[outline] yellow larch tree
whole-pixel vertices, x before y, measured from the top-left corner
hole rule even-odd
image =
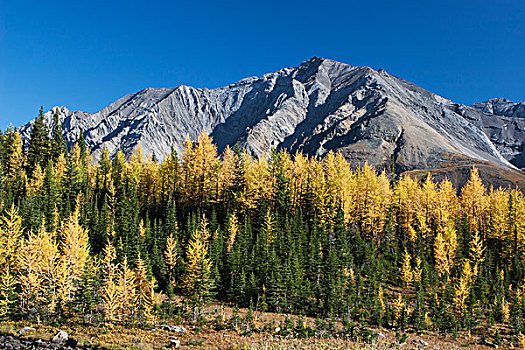
[[[66,195],[66,191],[67,189],[65,184],[67,183],[67,165],[66,156],[64,153],[60,153],[54,164],[54,173],[56,181],[57,189],[57,193],[58,197],[62,197]],[[54,230],[58,229],[57,225],[52,227]]]
[[[104,272],[101,290],[103,308],[104,312],[104,317],[109,323],[117,321],[118,301],[118,294],[117,281],[118,265],[115,261],[117,258],[117,252],[109,240],[104,247],[102,262],[102,271]]]
[[[486,195],[486,190],[479,176],[478,168],[472,168],[469,180],[468,181],[461,191],[461,203],[471,232],[478,231],[484,236],[484,229],[483,225],[488,206]]]
[[[448,279],[451,270],[454,265],[454,261],[458,244],[457,239],[457,232],[451,219],[446,212],[440,214],[441,222],[437,228],[437,232],[434,239],[434,249],[435,267],[440,277],[444,276]]]
[[[38,233],[33,232],[29,234],[28,238],[23,241],[21,254],[20,265],[21,272],[19,276],[20,290],[20,305],[21,309],[27,311],[35,307],[38,300],[38,298],[43,286],[42,284],[43,280],[40,272],[42,265],[41,242],[38,238],[48,233],[45,232],[45,226],[43,223],[40,228]]]
[[[420,197],[420,189],[418,184],[411,176],[407,175],[402,177],[395,188],[394,195],[394,203],[397,210],[397,214],[399,223],[409,240],[414,244],[418,238],[416,230],[414,228],[414,220],[420,209],[420,205],[419,201]]]
[[[135,302],[135,309],[137,313],[137,318],[141,323],[152,324],[154,323],[153,307],[155,300],[154,296],[155,280],[149,278],[144,262],[139,255],[136,261],[135,276],[135,291],[136,295]]]
[[[184,198],[187,204],[198,204],[202,207],[205,204],[217,200],[218,184],[219,162],[216,146],[212,143],[212,139],[203,131],[198,138],[196,144],[193,143],[187,138],[184,144],[185,150],[182,156],[182,169],[184,174],[183,191]]]
[[[268,159],[264,155],[255,160],[248,154],[245,152],[242,154],[244,166],[244,175],[245,189],[240,199],[244,210],[253,210],[260,203],[262,199],[271,200],[272,190],[274,186],[272,177],[270,173]]]
[[[135,275],[132,269],[129,267],[128,262],[125,256],[122,262],[119,267],[119,270],[117,282],[117,296],[118,304],[117,313],[119,321],[126,321],[130,319],[134,313],[134,304],[136,295],[135,284]]]
[[[169,198],[170,196],[174,196],[175,192],[179,187],[180,175],[180,164],[177,156],[175,152],[170,153],[162,163],[160,167],[160,177],[162,193],[165,198]]]
[[[441,278],[443,275],[448,275],[450,268],[445,245],[442,232],[438,231],[435,237],[434,244],[434,252],[435,268]]]
[[[512,252],[512,245],[510,240],[508,227],[509,221],[509,194],[507,190],[501,189],[497,189],[495,190],[491,190],[487,197],[488,209],[488,216],[487,223],[486,238],[495,241],[499,242],[502,249],[501,253],[507,260]]]
[[[34,168],[32,176],[27,185],[27,190],[29,195],[32,196],[36,196],[41,190],[43,185],[44,179],[44,173],[41,168],[39,163]]]
[[[475,232],[471,238],[469,245],[470,255],[470,259],[472,267],[472,274],[474,279],[477,277],[478,273],[479,266],[483,263],[484,259],[483,255],[484,251],[483,242],[478,232]]]
[[[103,252],[102,268],[104,275],[101,294],[102,296],[104,316],[106,320],[111,323],[116,321],[118,317],[119,298],[117,281],[118,277],[118,264],[115,262],[116,258],[116,251],[113,245],[108,241],[105,246]]]
[[[60,245],[61,259],[61,282],[59,288],[59,292],[60,298],[63,302],[68,303],[74,299],[75,293],[78,288],[78,282],[84,273],[85,268],[89,254],[88,232],[79,224],[80,208],[80,196],[74,211],[69,218],[63,225],[61,229],[61,236],[62,240]]]
[[[209,257],[209,234],[207,221],[204,215],[198,229],[193,231],[186,251],[186,271],[183,277],[182,286],[191,298],[193,309],[193,319],[196,320],[200,315],[202,307],[211,295],[211,290],[214,286],[213,280],[211,274],[212,263]]]
[[[315,158],[311,158],[309,164],[309,185],[313,203],[316,213],[319,218],[320,224],[325,224],[329,222],[333,213],[330,209],[330,204],[332,200],[330,196],[330,191],[327,182],[324,169],[322,163]]]
[[[237,217],[235,213],[233,213],[229,216],[228,225],[228,232],[227,245],[226,249],[228,253],[230,253],[232,249],[235,242],[239,227],[238,226],[238,221]]]
[[[35,244],[39,246],[41,256],[40,259],[39,273],[42,285],[42,303],[48,314],[54,313],[58,300],[58,291],[62,276],[61,271],[61,265],[60,254],[56,235],[56,231],[47,232],[43,226],[37,233],[36,239],[38,243]]]
[[[218,157],[217,148],[212,139],[207,133],[202,132],[197,139],[196,151],[197,159],[195,160],[197,164],[198,174],[201,180],[201,185],[202,196],[205,202],[212,201],[217,201],[218,191],[218,172],[220,163]]]
[[[18,275],[20,271],[21,249],[23,241],[23,237],[22,220],[14,206],[7,210],[5,215],[0,218],[0,317],[4,316],[9,313],[13,305],[16,301],[17,297],[15,289],[18,281]]]
[[[222,159],[218,173],[219,191],[219,197],[221,201],[225,202],[232,199],[232,188],[236,179],[236,174],[239,170],[237,168],[239,161],[239,157],[228,145],[225,149],[222,154]]]
[[[509,201],[509,231],[513,253],[521,257],[522,259],[525,258],[525,195],[521,191],[514,189],[510,192]]]
[[[404,283],[405,287],[406,287],[410,286],[413,280],[413,271],[411,265],[411,256],[406,248],[405,249],[403,255],[403,257],[401,269],[401,279]]]
[[[161,187],[160,168],[158,164],[153,160],[151,156],[147,156],[147,161],[143,164],[142,171],[140,177],[139,188],[138,190],[139,200],[141,207],[145,207],[152,206],[157,198],[159,198],[159,194],[161,193]]]
[[[442,214],[444,212],[448,213],[447,218],[454,218],[456,217],[460,207],[456,193],[456,190],[448,179],[444,179],[439,183],[439,187],[437,192],[436,209],[434,212],[434,219],[439,222],[443,221]]]
[[[70,164],[72,177],[73,178],[69,179],[71,183],[74,188],[78,188],[84,179],[85,175],[88,170],[87,170],[81,155],[81,150],[79,144],[75,143],[70,151],[69,164]],[[108,155],[108,160],[109,164],[111,164],[109,160],[109,153]]]
[[[436,185],[432,178],[432,177],[429,173],[421,187],[420,192],[420,201],[422,212],[421,214],[424,215],[426,222],[430,222],[434,215],[438,204],[438,195]]]
[[[380,283],[378,291],[378,298],[380,303],[381,309],[381,313],[384,314],[386,310],[386,307],[384,299],[384,293],[382,285]]]
[[[128,163],[126,163],[127,174],[131,176],[137,186],[139,184],[144,164],[145,157],[140,142],[133,150],[131,157]]]
[[[383,171],[377,176],[371,177],[372,183],[370,191],[370,197],[369,201],[370,205],[366,208],[365,215],[365,228],[367,228],[371,236],[376,240],[377,240],[380,233],[383,232],[392,198],[392,191],[390,187],[390,182],[385,172]],[[366,177],[364,180],[367,181]]]
[[[356,218],[360,191],[357,180],[357,174],[351,170],[350,165],[344,158],[341,153],[337,153],[334,157],[330,157],[326,162],[327,164],[326,168],[328,189],[331,199],[331,207],[336,208],[340,206],[343,210],[345,222],[347,225]]]
[[[167,267],[168,275],[169,282],[172,288],[176,288],[175,274],[174,276],[176,266],[179,259],[178,250],[178,242],[176,238],[171,234],[166,241],[166,249],[164,253],[164,261]]]
[[[501,304],[501,309],[502,319],[504,323],[508,323],[510,319],[510,303],[505,300],[505,296],[504,298],[503,296]]]
[[[435,229],[433,247],[434,251],[435,267],[440,277],[446,276],[447,281],[451,270],[454,266],[454,262],[458,245],[458,241],[457,232],[454,219],[459,209],[456,193],[449,180],[445,180],[440,183],[438,193],[438,198],[436,204],[436,209],[434,215]]]
[[[266,237],[267,241],[267,247],[272,244],[275,238],[275,220],[273,215],[269,209],[268,209],[264,218],[263,227],[262,229]]]
[[[309,171],[308,167],[309,163],[308,158],[302,152],[298,152],[294,157],[293,167],[292,170],[293,174],[290,180],[290,186],[292,206],[294,209],[300,206],[303,202],[306,194],[308,183]]]
[[[454,288],[454,300],[455,310],[458,317],[462,316],[465,310],[465,302],[469,294],[470,289],[470,285],[472,277],[472,269],[470,264],[468,260],[465,260],[460,277],[457,283]]]
[[[403,297],[402,293],[399,293],[397,298],[392,302],[393,306],[394,316],[396,322],[398,326],[400,325],[402,317],[403,317],[403,313],[406,312],[405,309],[406,303]]]
[[[11,183],[16,177],[18,172],[22,171],[22,166],[24,161],[24,157],[21,136],[19,132],[11,127],[9,127],[6,132],[4,136],[4,145],[6,157],[5,164],[3,164],[4,172]]]
[[[342,181],[337,164],[336,154],[332,151],[329,151],[325,158],[323,160],[323,164],[326,174],[326,183],[329,194],[329,197],[331,201],[330,206],[332,208],[336,208],[341,205],[342,193],[343,190]]]
[[[436,214],[439,204],[437,188],[429,173],[419,190],[419,195],[420,199],[419,204],[420,209],[417,212],[415,218],[415,224],[418,229],[417,231],[420,238],[424,240],[424,244],[427,248],[431,243],[433,238],[432,236],[433,220]]]

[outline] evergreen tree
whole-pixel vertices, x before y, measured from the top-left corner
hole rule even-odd
[[[46,166],[51,154],[51,148],[49,136],[49,129],[44,116],[43,107],[41,107],[38,116],[34,121],[28,146],[27,153],[27,165],[29,174],[32,174],[36,166],[39,165],[44,169]]]
[[[59,118],[59,109],[56,107],[53,119],[53,123],[51,143],[51,159],[56,161],[60,155],[66,153],[67,149],[63,135],[63,130],[62,125]]]

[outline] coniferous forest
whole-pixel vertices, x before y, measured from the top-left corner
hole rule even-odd
[[[465,186],[458,191],[449,181],[434,182],[430,176],[420,183],[410,177],[390,177],[366,165],[354,170],[341,155],[331,153],[322,159],[279,152],[255,159],[242,150],[228,148],[220,155],[209,136],[202,134],[196,142],[186,141],[183,154],[173,153],[162,161],[144,156],[139,149],[127,160],[121,151],[112,158],[106,150],[98,162],[93,162],[82,137],[67,148],[57,115],[50,131],[41,112],[34,125],[30,141],[24,145],[17,131],[10,128],[0,135],[0,318],[49,320],[78,318],[87,323],[151,325],[170,316],[173,296],[182,296],[184,316],[197,321],[210,301],[225,302],[252,310],[301,315],[388,328],[430,330],[442,333],[487,329],[496,324],[504,324],[517,336],[525,331],[525,197],[520,190],[486,188],[474,167]]]

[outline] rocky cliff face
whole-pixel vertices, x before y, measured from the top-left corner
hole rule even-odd
[[[484,112],[489,114],[493,114],[501,116],[510,117],[525,118],[525,102],[516,103],[504,98],[494,98],[485,102],[473,104],[471,107],[479,111]]]
[[[486,162],[508,169],[523,167],[524,118],[519,117],[524,105],[514,106],[509,103],[489,102],[470,107],[459,105],[381,70],[376,71],[368,67],[357,67],[330,60],[315,57],[294,68],[287,68],[258,77],[247,78],[228,86],[211,90],[180,86],[169,89],[148,88],[134,94],[127,95],[99,112],[92,114],[58,107],[68,143],[73,143],[81,130],[95,158],[99,157],[103,148],[107,148],[112,155],[121,148],[127,156],[140,144],[144,152],[162,158],[173,149],[181,153],[184,139],[188,137],[194,141],[202,130],[212,135],[220,150],[237,144],[254,155],[270,154],[275,148],[322,156],[331,150],[340,151],[356,165],[366,161],[380,168],[390,168],[393,161],[398,172],[415,169],[431,169],[450,162],[451,157]],[[24,138],[29,137],[32,122],[19,128]],[[52,111],[45,115],[52,124]],[[508,113],[502,116],[494,114],[501,111]]]
[[[473,117],[473,122],[485,132],[501,154],[514,165],[519,168],[525,169],[525,102],[515,103],[503,98],[495,98],[482,103],[473,104],[471,108],[484,113]]]

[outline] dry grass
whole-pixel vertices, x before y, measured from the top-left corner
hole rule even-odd
[[[222,307],[214,304],[205,310],[207,322],[203,324],[183,324],[189,331],[183,335],[159,329],[152,329],[130,328],[124,326],[98,325],[82,325],[71,323],[67,323],[58,327],[26,321],[22,322],[6,322],[0,323],[0,332],[7,334],[14,334],[26,325],[36,328],[36,332],[29,332],[24,337],[37,338],[47,340],[51,339],[59,330],[64,330],[73,338],[80,342],[109,349],[161,349],[170,348],[172,339],[176,338],[180,340],[181,349],[251,349],[255,350],[302,349],[320,350],[339,349],[490,349],[479,344],[480,338],[461,336],[454,340],[451,336],[440,336],[429,333],[425,334],[406,333],[406,343],[399,345],[394,331],[380,330],[384,337],[376,338],[369,344],[329,336],[323,337],[317,336],[299,339],[294,338],[290,335],[285,336],[275,330],[288,319],[297,324],[304,321],[305,326],[315,327],[315,320],[311,318],[302,318],[280,314],[257,314],[257,319],[253,321],[251,332],[245,332],[246,328],[241,325],[237,328],[231,327],[221,329],[218,325],[220,319],[229,320],[232,316],[234,310],[230,307]],[[239,309],[239,318],[245,317],[248,309]],[[181,325],[180,321],[167,323]],[[341,329],[340,323],[336,328]]]

